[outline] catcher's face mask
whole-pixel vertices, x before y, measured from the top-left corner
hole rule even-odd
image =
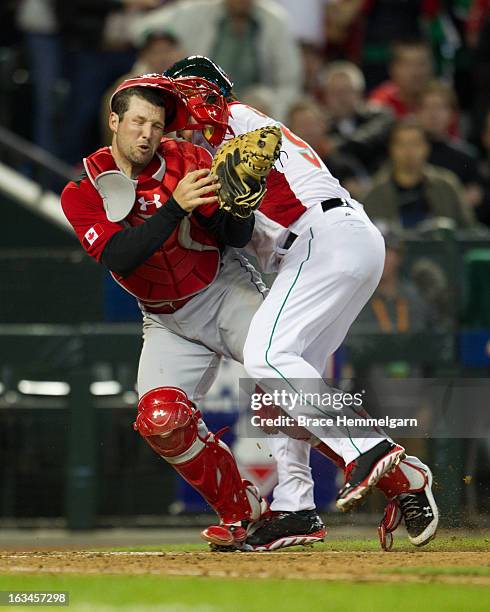
[[[201,130],[206,140],[214,147],[219,146],[223,140],[228,130],[229,109],[226,100],[216,85],[210,83],[204,79],[196,77],[184,77],[173,80],[177,90],[184,100],[188,110],[196,122],[188,124],[185,129],[194,130]]]

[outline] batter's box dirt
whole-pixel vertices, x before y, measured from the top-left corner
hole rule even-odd
[[[199,576],[241,578],[315,579],[331,581],[374,582],[440,582],[458,584],[490,585],[490,552],[441,552],[437,551],[383,552],[345,552],[314,550],[309,552],[247,553],[180,552],[93,552],[89,551],[35,552],[0,552],[0,574],[102,574],[189,576]]]

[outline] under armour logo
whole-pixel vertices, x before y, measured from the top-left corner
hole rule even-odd
[[[153,205],[158,209],[159,208],[163,205],[160,200],[161,197],[160,194],[154,194],[153,196],[153,200],[147,201],[145,200],[143,196],[138,199],[138,203],[140,204],[140,211],[145,212],[148,210],[148,206]]]
[[[426,517],[432,517],[433,515],[432,511],[430,506],[425,506],[427,507],[423,507],[424,515]]]

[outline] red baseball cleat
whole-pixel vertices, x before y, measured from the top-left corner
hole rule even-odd
[[[201,532],[201,537],[214,547],[221,547],[228,548],[232,550],[240,549],[247,536],[247,529],[239,525],[214,525],[209,527],[208,527]]]
[[[344,486],[338,494],[336,504],[337,508],[343,511],[347,511],[359,503],[384,476],[397,466],[400,461],[405,455],[405,449],[398,445],[387,440],[383,440],[373,448],[359,456],[357,459],[349,464],[346,469],[346,482]]]

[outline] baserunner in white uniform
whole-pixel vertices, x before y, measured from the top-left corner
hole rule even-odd
[[[351,198],[308,144],[289,131],[287,127],[234,99],[231,80],[219,67],[207,58],[193,56],[176,63],[166,74],[189,85],[189,77],[201,77],[196,83],[197,99],[203,103],[202,78],[210,84],[209,101],[217,109],[220,105],[217,95],[227,99],[221,113],[215,112],[216,121],[201,127],[205,137],[212,142],[213,130],[222,127],[224,119],[228,128],[227,139],[267,125],[280,125],[283,136],[283,154],[267,178],[267,193],[255,217],[253,237],[247,248],[254,254],[265,272],[277,271],[276,278],[267,296],[253,316],[244,349],[244,365],[249,376],[259,382],[262,391],[332,393],[331,389],[322,378],[328,358],[342,343],[351,325],[378,285],[383,270],[385,249],[382,236],[365,213],[362,205]],[[310,400],[290,414],[298,421],[301,415],[310,434],[300,436],[306,441],[290,445],[287,439],[271,438],[271,445],[283,477],[275,491],[272,508],[279,516],[273,515],[246,540],[254,548],[274,547],[271,538],[280,535],[289,506],[296,507],[295,498],[309,505],[312,499],[302,493],[312,489],[308,466],[309,446],[313,442],[346,468],[346,481],[337,498],[337,508],[344,510],[351,508],[378,484],[393,502],[389,519],[383,520],[384,542],[402,514],[414,545],[423,545],[435,536],[439,515],[431,491],[432,476],[429,468],[415,458],[406,458],[403,447],[369,429],[355,433],[337,423],[326,425],[321,417],[337,417],[336,409]],[[278,404],[285,412],[291,409],[289,401],[278,400]],[[344,405],[341,414],[357,416],[354,410]],[[190,94],[187,108],[193,113],[196,105]]]

